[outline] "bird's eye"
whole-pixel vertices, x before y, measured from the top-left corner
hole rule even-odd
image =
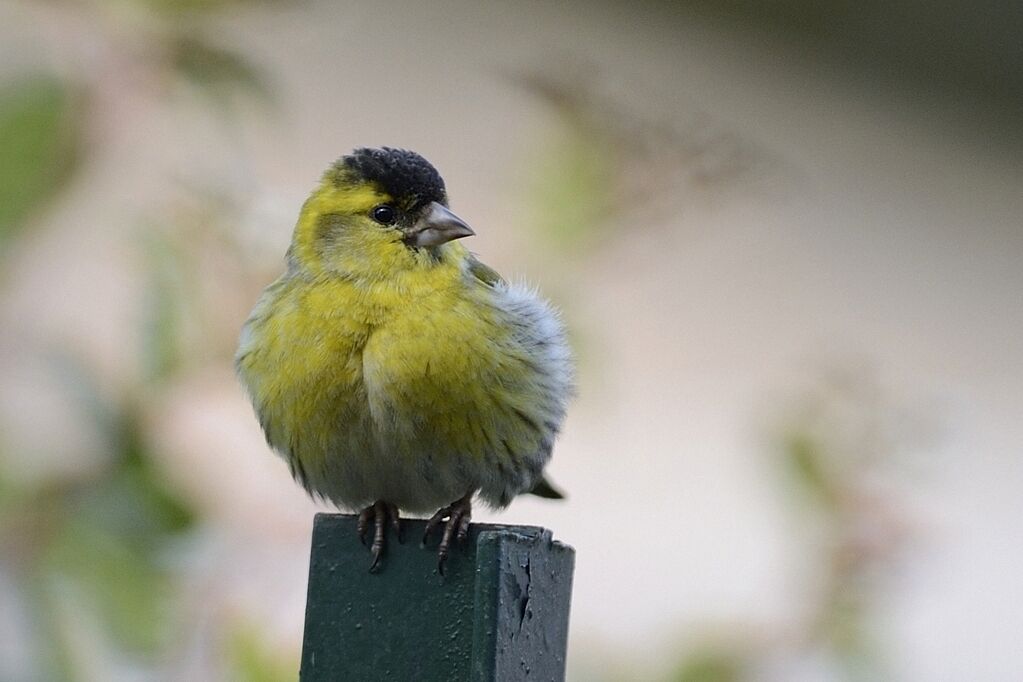
[[[371,216],[376,222],[387,225],[394,224],[397,220],[398,215],[396,210],[393,206],[386,204],[381,204],[372,209]]]

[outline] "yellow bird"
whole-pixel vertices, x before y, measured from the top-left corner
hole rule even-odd
[[[265,290],[242,329],[235,365],[270,445],[288,462],[293,476],[307,491],[344,509],[358,511],[360,539],[373,527],[371,571],[379,567],[389,525],[401,537],[399,512],[433,513],[422,541],[444,524],[438,551],[441,573],[453,538],[466,539],[474,494],[492,507],[503,508],[520,492],[560,498],[543,476],[573,388],[573,363],[559,314],[530,287],[508,283],[455,240],[475,234],[469,225],[449,210],[444,182],[434,166],[413,151],[359,148],[330,167],[303,206],[287,254],[287,271]]]

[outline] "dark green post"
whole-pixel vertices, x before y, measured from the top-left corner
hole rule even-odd
[[[471,524],[468,542],[453,548],[442,576],[437,572],[436,539],[427,550],[418,545],[426,522],[403,519],[405,542],[399,545],[392,534],[379,573],[369,574],[370,554],[357,538],[355,516],[318,513],[314,525],[300,680],[306,682],[421,680],[483,682],[520,680],[563,681],[574,556],[573,548],[552,540],[551,532],[538,527]]]

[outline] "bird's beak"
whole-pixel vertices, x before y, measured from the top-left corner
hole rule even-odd
[[[425,214],[412,227],[406,234],[405,241],[412,246],[423,247],[437,246],[456,239],[475,235],[474,231],[460,218],[440,203],[432,201]]]

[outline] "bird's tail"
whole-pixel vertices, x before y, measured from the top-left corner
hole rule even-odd
[[[547,480],[546,476],[542,476],[528,493],[546,499],[565,499],[566,495]]]

